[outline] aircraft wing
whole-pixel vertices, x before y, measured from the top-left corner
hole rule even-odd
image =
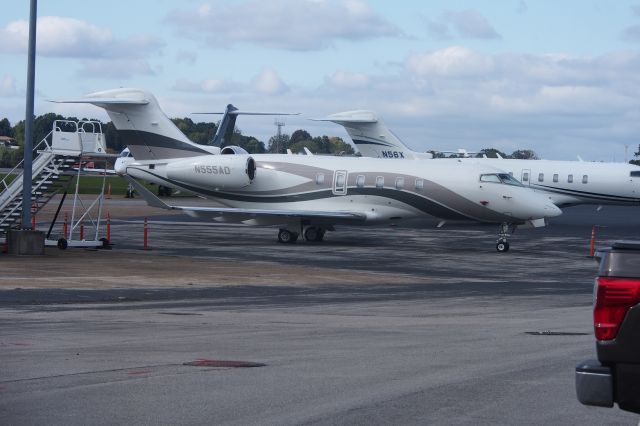
[[[145,200],[150,206],[170,210],[180,210],[191,216],[202,218],[213,219],[231,222],[243,222],[252,220],[261,222],[274,224],[287,222],[286,219],[297,218],[308,218],[322,221],[324,220],[330,223],[341,222],[364,222],[366,219],[366,214],[358,212],[336,211],[293,210],[281,209],[258,209],[236,208],[193,206],[178,206],[168,205],[131,176],[126,175],[122,177],[127,179],[136,190]]]

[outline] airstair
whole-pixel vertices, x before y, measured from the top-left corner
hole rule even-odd
[[[106,141],[99,122],[93,121],[84,121],[56,120],[50,133],[39,143],[34,148],[32,166],[32,214],[37,214],[56,194],[64,193],[59,207],[45,240],[46,245],[58,245],[61,249],[70,246],[101,246],[105,242],[98,239],[104,192],[106,173],[104,173],[102,192],[88,208],[78,195],[79,180],[82,169],[82,158],[86,156],[97,157],[110,157],[106,152]],[[0,235],[6,235],[7,229],[21,227],[23,199],[23,160],[0,181]],[[71,224],[67,228],[67,233],[57,240],[49,240],[53,226],[74,177],[76,181]],[[95,232],[92,240],[74,240],[74,234],[81,222],[88,219]],[[98,204],[98,213],[96,218],[92,218],[91,211]],[[77,205],[84,209],[75,220]]]

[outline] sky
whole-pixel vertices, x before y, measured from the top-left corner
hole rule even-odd
[[[38,7],[35,114],[53,113],[109,120],[102,110],[94,106],[51,104],[48,99],[74,99],[91,92],[121,87],[134,87],[152,91],[169,117],[191,117],[195,122],[208,119],[190,114],[198,111],[221,112],[229,102],[246,111],[298,112],[302,115],[284,117],[284,134],[304,128],[314,136],[329,135],[350,139],[339,125],[308,120],[339,112],[362,109],[375,111],[406,144],[417,151],[496,148],[508,154],[518,149],[531,149],[544,159],[567,160],[621,161],[632,158],[640,143],[640,0],[432,0],[428,1],[348,0],[149,0],[94,2],[75,0],[40,0]],[[25,116],[29,0],[5,2],[0,19],[0,118],[7,118],[14,124]],[[242,116],[237,123],[242,132],[266,142],[277,131],[272,116]]]

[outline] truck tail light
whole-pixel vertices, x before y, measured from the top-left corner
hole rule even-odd
[[[630,308],[640,302],[640,279],[612,277],[598,277],[596,283],[596,298],[594,310],[594,326],[596,339],[601,340],[611,340],[616,338],[617,334],[627,312]]]

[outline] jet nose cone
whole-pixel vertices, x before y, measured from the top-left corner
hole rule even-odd
[[[123,161],[119,159],[117,159],[114,165],[114,170],[118,175],[122,175],[121,176],[126,174],[126,163]]]

